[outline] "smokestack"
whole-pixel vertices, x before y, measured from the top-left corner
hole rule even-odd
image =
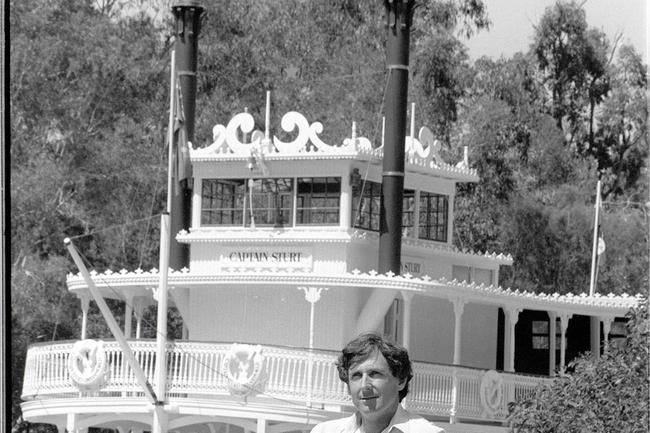
[[[401,225],[403,198],[407,95],[409,67],[409,45],[410,31],[415,0],[384,0],[387,19],[387,36],[386,53],[388,73],[386,96],[385,127],[381,204],[380,209],[380,234],[378,272],[400,274],[401,244]],[[385,314],[398,293],[396,290],[374,289],[359,315],[355,330],[355,334],[376,331],[382,322]]]
[[[181,0],[172,3],[171,9],[175,19],[174,34],[175,38],[176,68],[180,91],[180,95],[186,132],[189,141],[194,143],[195,110],[196,102],[198,38],[200,30],[200,18],[204,9],[196,0]],[[175,241],[175,235],[182,230],[189,230],[191,223],[191,210],[192,188],[191,180],[179,182],[180,192],[173,195],[171,207],[171,229],[172,237],[170,251],[170,267],[176,271],[189,266],[189,246]],[[173,181],[178,182],[178,178]]]
[[[378,269],[380,273],[392,272],[396,274],[400,274],[402,208],[404,177],[404,164],[407,98],[409,66],[409,46],[414,0],[384,0],[387,19],[387,33],[386,54],[388,73],[385,116],[386,122],[382,180],[382,189],[380,215],[380,239]]]

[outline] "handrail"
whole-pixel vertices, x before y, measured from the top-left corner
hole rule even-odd
[[[452,392],[454,373],[457,379],[456,417],[473,420],[504,421],[507,415],[507,403],[531,393],[539,384],[547,382],[549,378],[509,373],[498,373],[503,385],[497,390],[503,394],[497,406],[487,409],[481,400],[481,384],[486,371],[474,368],[418,362],[413,362],[414,375],[405,404],[412,410],[424,415],[447,417],[453,405]],[[262,350],[266,380],[257,385],[258,395],[274,399],[278,405],[304,405],[307,400],[317,405],[349,407],[351,403],[346,387],[339,379],[335,363],[338,353],[319,350],[313,350],[311,398],[309,399],[308,373],[309,349],[264,345]],[[231,348],[231,343],[217,343],[177,341],[167,343],[167,399],[188,397],[208,399],[229,395],[229,382],[224,371],[224,361]],[[22,395],[23,400],[58,398],[78,398],[89,394],[81,392],[71,381],[67,368],[67,361],[74,342],[67,342],[33,345],[28,349]],[[116,341],[105,341],[103,345],[109,367],[108,380],[100,390],[92,395],[103,396],[144,396],[132,370],[126,362]],[[129,340],[129,344],[146,377],[151,380],[154,374],[156,346],[153,340]]]

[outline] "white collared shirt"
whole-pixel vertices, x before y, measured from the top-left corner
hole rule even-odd
[[[413,414],[404,409],[400,404],[388,426],[380,433],[444,433],[444,431],[419,415]],[[357,412],[349,417],[324,422],[317,425],[312,429],[311,433],[356,433],[360,432],[361,418]]]

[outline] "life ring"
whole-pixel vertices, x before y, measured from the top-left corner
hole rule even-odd
[[[68,360],[68,370],[71,380],[82,390],[98,390],[107,380],[109,371],[107,359],[103,346],[103,342],[89,339],[76,341],[71,350]]]
[[[264,364],[264,357],[262,353],[262,347],[259,345],[255,346],[238,344],[233,344],[230,350],[224,360],[223,367],[223,371],[228,380],[231,394],[243,397],[259,392],[264,384],[265,376],[263,368]]]
[[[501,374],[494,370],[490,370],[485,372],[481,380],[480,387],[480,401],[485,413],[492,418],[498,412],[502,405],[503,397],[503,379]]]

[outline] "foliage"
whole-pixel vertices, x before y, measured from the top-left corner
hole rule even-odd
[[[535,40],[529,53],[516,55],[509,59],[478,59],[471,68],[471,79],[454,106],[460,108],[452,129],[452,154],[459,155],[461,146],[469,146],[470,160],[481,178],[480,183],[459,186],[455,200],[455,242],[460,248],[510,252],[515,264],[500,271],[500,284],[526,290],[577,294],[587,291],[591,267],[595,186],[599,177],[603,183],[603,196],[607,204],[602,211],[601,226],[608,249],[599,266],[598,291],[602,293],[640,292],[647,286],[648,278],[647,147],[646,67],[631,47],[621,46],[616,57],[608,53],[610,43],[602,34],[588,26],[581,6],[574,2],[558,2],[546,10],[535,30]]]
[[[618,52],[618,63],[611,68],[611,89],[596,113],[596,120],[599,126],[591,147],[588,152],[596,158],[603,179],[605,195],[624,196],[633,201],[641,201],[648,197],[647,190],[647,182],[643,182],[643,177],[647,177],[647,168],[644,164],[648,157],[648,140],[647,121],[648,115],[646,91],[647,87],[647,69],[640,56],[632,47],[623,45]]]
[[[553,7],[547,8],[536,28],[534,43],[531,48],[536,57],[538,65],[543,74],[543,83],[549,95],[549,113],[555,118],[558,127],[562,127],[564,122],[568,123],[566,133],[573,134],[578,126],[582,111],[588,103],[598,101],[605,95],[608,89],[606,77],[605,78],[608,49],[604,33],[588,28],[584,11],[580,5],[574,1],[557,2]]]
[[[572,363],[573,373],[559,376],[549,385],[538,387],[532,397],[516,402],[511,406],[510,423],[512,433],[574,433],[578,432],[601,433],[617,432],[634,433],[646,432],[650,421],[647,406],[650,380],[648,360],[650,356],[648,343],[650,334],[647,301],[638,308],[629,313],[627,326],[628,334],[621,346],[612,344],[597,360],[586,354]]]

